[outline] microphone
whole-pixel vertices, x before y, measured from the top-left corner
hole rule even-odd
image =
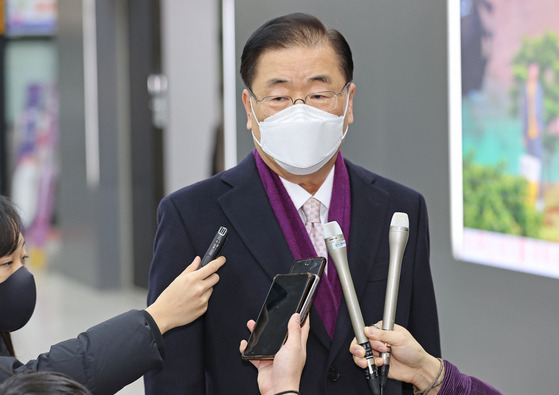
[[[380,387],[377,367],[374,363],[374,357],[372,349],[368,340],[364,333],[364,323],[361,311],[348,265],[347,250],[345,239],[340,226],[336,221],[332,221],[323,225],[324,238],[327,248],[329,254],[333,260],[340,280],[341,286],[348,309],[357,342],[365,349],[368,366],[364,369],[366,378],[373,395],[380,395]]]
[[[403,255],[407,244],[409,232],[409,221],[407,213],[395,212],[390,223],[389,234],[389,246],[390,254],[388,275],[384,309],[382,329],[390,331],[394,330],[394,323],[396,310],[401,268]],[[381,390],[385,385],[388,378],[388,373],[390,366],[391,348],[387,343],[388,351],[380,354],[384,361],[383,365],[379,368]]]

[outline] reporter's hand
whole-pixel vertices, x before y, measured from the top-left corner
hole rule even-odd
[[[280,349],[273,360],[253,360],[249,361],[258,369],[258,384],[261,394],[267,395],[275,394],[287,390],[298,390],[301,376],[306,360],[306,347],[310,326],[310,320],[308,316],[304,324],[301,328],[299,314],[293,314],[288,324],[288,338],[286,342]],[[254,319],[247,322],[248,329],[252,332],[255,324]],[[241,353],[246,349],[247,341],[242,340],[239,349]]]
[[[198,256],[193,261],[159,296],[153,304],[145,309],[153,318],[162,334],[169,330],[179,326],[185,325],[193,321],[205,313],[207,309],[209,299],[213,291],[213,286],[219,281],[219,277],[216,272],[226,261],[224,257],[217,258],[198,270],[201,260]]]
[[[390,362],[389,377],[398,380],[414,384],[419,388],[424,388],[430,384],[440,368],[440,362],[434,357],[427,353],[409,332],[408,330],[401,326],[396,324],[393,331],[387,331],[373,327],[364,327],[364,333],[368,338],[375,354],[375,365],[382,366],[383,360],[379,355],[379,353],[388,351],[386,344],[390,344],[391,348],[391,357]],[[364,349],[358,344],[354,338],[350,346],[350,351],[353,355],[354,362],[359,366],[363,368],[367,366]],[[381,327],[382,320],[376,325]]]

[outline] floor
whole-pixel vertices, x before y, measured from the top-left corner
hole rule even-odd
[[[100,291],[59,274],[29,268],[34,273],[37,286],[37,305],[32,318],[26,326],[12,335],[18,359],[25,362],[31,359],[35,359],[39,354],[49,350],[50,345],[76,336],[81,332],[98,323],[133,308],[144,308],[146,301],[146,290],[135,288],[116,291]],[[144,394],[143,381],[141,378],[118,392],[119,395],[139,395]]]

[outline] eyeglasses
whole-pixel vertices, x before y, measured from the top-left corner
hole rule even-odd
[[[260,103],[264,116],[267,117],[272,115],[293,105],[299,101],[316,108],[328,112],[334,110],[337,106],[338,96],[341,96],[351,82],[348,82],[339,93],[331,91],[323,91],[311,93],[305,96],[305,99],[298,98],[294,100],[291,96],[267,96],[259,100],[251,90],[247,88],[247,89],[256,101],[256,103]]]

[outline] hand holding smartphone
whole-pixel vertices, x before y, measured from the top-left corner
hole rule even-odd
[[[248,342],[247,346],[242,355],[242,359],[273,359],[287,338],[287,328],[290,317],[295,313],[300,313],[302,324],[306,318],[320,279],[316,274],[306,273],[291,273],[289,274],[279,274],[275,276]]]

